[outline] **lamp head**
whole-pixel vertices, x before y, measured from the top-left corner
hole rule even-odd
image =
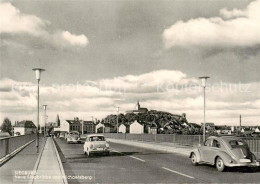
[[[36,80],[40,80],[42,70],[43,71],[45,71],[45,69],[37,68],[35,68],[31,70],[35,71],[36,75]]]
[[[47,106],[48,105],[43,105],[44,110],[46,110]]]
[[[211,78],[207,76],[202,76],[204,77],[199,77],[199,80],[200,78],[202,82],[202,86],[205,87],[206,87],[206,83],[208,78]]]

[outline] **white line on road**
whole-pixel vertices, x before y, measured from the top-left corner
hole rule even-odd
[[[140,161],[145,162],[145,160],[132,156],[128,156],[130,157]],[[120,154],[124,154],[116,150],[112,150],[110,151],[116,152]]]
[[[171,172],[184,176],[192,179],[196,179],[194,177],[181,173],[170,169],[165,167],[163,167],[161,168]]]
[[[130,157],[140,161],[144,162],[146,161],[139,158],[132,156],[128,156]]]

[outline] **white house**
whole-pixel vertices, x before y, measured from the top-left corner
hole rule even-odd
[[[22,135],[36,133],[36,127],[32,121],[24,120],[26,121],[17,122],[15,126],[13,127],[14,129],[14,135]]]
[[[103,133],[104,132],[104,128],[105,128],[104,124],[100,123],[98,123],[95,128],[95,132],[98,133]]]
[[[259,128],[257,127],[255,130],[255,132],[260,132]]]
[[[123,124],[122,123],[119,127],[119,131],[117,132],[122,133],[126,133],[126,126]]]
[[[134,121],[130,126],[130,134],[143,134],[144,132],[144,126],[139,123],[136,121]]]

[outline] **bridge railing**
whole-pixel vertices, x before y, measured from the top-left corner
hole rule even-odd
[[[35,134],[26,134],[28,135],[15,136],[3,138],[0,138],[0,159],[11,153],[17,149],[21,147],[27,143],[35,139]]]
[[[170,134],[133,134],[125,133],[127,134],[119,133],[120,134],[114,133],[104,133],[104,135],[108,138],[122,139],[139,141],[154,142],[165,142],[174,143],[178,144],[185,145],[195,146],[201,143],[202,139],[202,135],[188,135]]]
[[[105,133],[104,135],[108,138],[121,139],[138,141],[155,142],[165,142],[177,144],[181,145],[194,146],[198,146],[199,144],[203,144],[203,136],[201,135],[190,135],[170,134],[133,134],[125,133],[127,134],[122,133],[116,134],[118,133]],[[254,153],[259,157],[260,157],[260,138],[250,137],[244,137],[241,139],[243,139],[248,143],[250,150]]]

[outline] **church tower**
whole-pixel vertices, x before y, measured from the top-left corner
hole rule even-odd
[[[137,110],[140,110],[140,104],[138,99],[137,104]]]

